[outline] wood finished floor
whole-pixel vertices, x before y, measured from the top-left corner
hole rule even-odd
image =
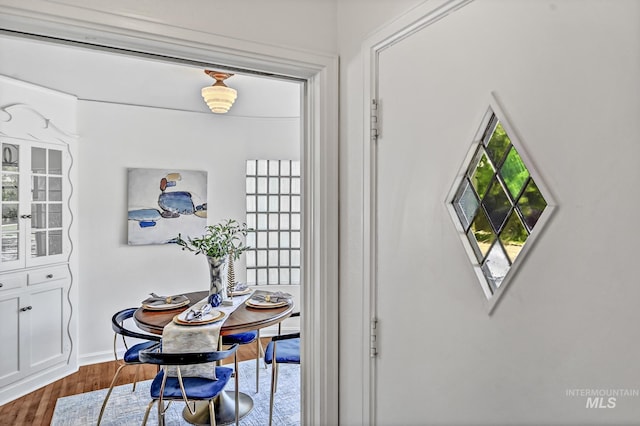
[[[80,367],[78,372],[50,384],[0,407],[0,426],[49,425],[51,421],[57,399],[61,397],[102,389],[108,387],[119,365],[114,361]],[[255,359],[256,355],[256,344],[241,345],[237,352],[239,361]],[[116,385],[132,383],[136,367],[123,368]],[[153,366],[148,365],[140,367],[138,380],[146,380],[154,377],[157,369]],[[268,344],[270,338],[262,338],[263,348]]]

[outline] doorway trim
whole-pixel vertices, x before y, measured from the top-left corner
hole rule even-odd
[[[60,42],[79,43],[100,49],[117,49],[130,54],[153,54],[176,60],[181,60],[294,78],[304,80],[302,142],[301,152],[303,189],[302,282],[302,318],[301,415],[301,424],[339,424],[338,395],[338,104],[338,56],[319,54],[203,33],[116,14],[97,14],[78,7],[71,15],[68,7],[55,9],[54,5],[44,4],[39,11],[30,10],[24,6],[12,6],[0,5],[0,31],[24,37],[45,37]]]
[[[363,184],[363,199],[362,212],[363,224],[362,253],[363,257],[362,280],[363,310],[363,351],[362,355],[364,375],[363,380],[363,424],[377,425],[376,401],[377,395],[377,369],[376,356],[385,349],[377,346],[379,323],[377,307],[377,225],[377,138],[384,133],[384,118],[381,114],[385,108],[378,98],[378,72],[379,56],[382,51],[421,30],[435,23],[475,0],[435,0],[424,2],[381,28],[364,41],[362,49],[363,66],[363,109],[364,113],[362,150],[363,162],[362,180]]]

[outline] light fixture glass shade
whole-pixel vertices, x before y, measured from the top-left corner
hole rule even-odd
[[[214,85],[203,88],[201,92],[202,96],[213,113],[227,113],[237,98],[237,90],[228,87],[224,84],[224,80],[233,74],[219,73],[211,71],[206,71],[204,72],[217,80]]]

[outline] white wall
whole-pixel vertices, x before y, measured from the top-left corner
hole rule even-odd
[[[120,28],[127,28],[138,31],[149,31],[164,34],[162,28],[170,26],[172,30],[182,31],[187,38],[195,40],[221,36],[238,40],[248,40],[262,44],[268,49],[273,46],[285,46],[306,51],[334,53],[336,44],[336,0],[280,0],[194,1],[177,3],[173,0],[143,1],[114,0],[107,3],[96,0],[61,0],[57,1],[33,0],[0,0],[0,6],[4,5],[63,17],[72,21],[77,18],[95,22],[105,23]],[[94,41],[88,36],[88,41]]]
[[[110,324],[105,319],[118,309],[139,305],[149,292],[172,294],[206,289],[208,284],[208,268],[204,258],[181,250],[176,246],[127,246],[127,213],[126,168],[135,167],[203,170],[208,172],[208,224],[226,218],[236,218],[243,222],[245,215],[244,184],[245,160],[251,158],[298,158],[300,142],[299,120],[295,118],[282,119],[244,118],[188,113],[159,109],[81,101],[79,107],[80,147],[79,151],[80,183],[80,263],[82,282],[80,286],[80,352],[84,358],[99,355],[109,348]],[[244,279],[244,256],[236,267],[238,281]]]

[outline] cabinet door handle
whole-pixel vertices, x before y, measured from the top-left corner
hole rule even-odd
[[[20,311],[25,312],[25,311],[32,310],[32,306],[26,306],[28,307],[24,307],[20,309]]]
[[[31,219],[32,217],[32,215],[28,214],[30,215],[21,215],[20,217],[23,219]]]
[[[52,274],[47,274],[46,277],[48,279],[50,279],[54,277],[54,275]]]

